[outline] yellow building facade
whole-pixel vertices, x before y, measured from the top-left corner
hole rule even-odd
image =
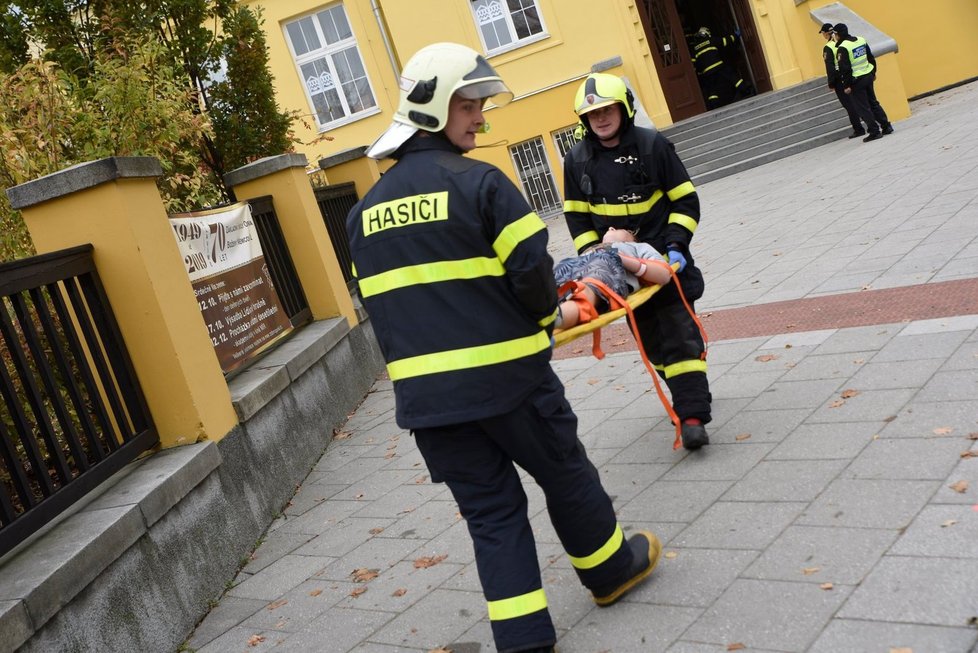
[[[887,0],[850,0],[844,3],[819,0],[269,0],[245,0],[262,12],[279,105],[304,115],[295,127],[302,144],[296,147],[314,164],[322,158],[370,144],[389,124],[399,98],[399,70],[411,55],[423,46],[438,41],[458,42],[483,53],[515,94],[508,106],[487,109],[491,132],[480,137],[480,147],[470,155],[497,165],[523,190],[534,207],[543,217],[561,212],[562,160],[577,121],[572,109],[575,91],[587,73],[598,70],[624,76],[635,92],[642,119],[662,128],[706,111],[683,37],[703,25],[720,34],[740,30],[742,44],[734,54],[736,68],[761,92],[783,89],[824,75],[817,15],[821,11],[849,10],[895,41],[899,51],[882,56],[877,88],[885,107],[892,96],[901,104],[890,114],[895,121],[908,115],[906,100],[978,77],[978,4],[973,0],[933,0],[925,5]]]

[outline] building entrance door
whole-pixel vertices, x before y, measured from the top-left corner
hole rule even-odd
[[[708,27],[716,36],[728,36],[739,30],[741,35],[736,44],[724,53],[724,58],[740,73],[740,77],[751,83],[758,93],[773,90],[750,5],[750,0],[640,0],[638,7],[659,79],[672,119],[678,121],[705,112],[706,108],[692,61],[686,36],[694,33],[701,27]]]
[[[705,112],[705,105],[702,97],[677,10],[675,0],[642,0],[637,4],[646,34],[646,39],[650,46],[652,57],[669,111],[674,122]]]

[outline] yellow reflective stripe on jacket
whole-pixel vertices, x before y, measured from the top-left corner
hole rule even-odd
[[[614,532],[607,542],[595,552],[587,556],[578,558],[579,557],[569,556],[572,566],[578,569],[590,569],[596,567],[609,559],[621,546],[624,539],[624,535],[619,523]]]
[[[519,244],[526,239],[538,232],[546,229],[546,225],[536,213],[531,212],[505,227],[493,243],[493,248],[500,260],[504,263]]]
[[[375,296],[388,291],[415,285],[463,279],[471,279],[489,276],[503,276],[506,271],[498,258],[478,257],[476,258],[434,262],[398,268],[364,278],[359,280],[360,291],[363,298]]]
[[[717,61],[717,62],[705,68],[700,74],[707,72],[723,64],[723,61]]]
[[[667,194],[669,200],[674,202],[692,193],[696,192],[695,188],[691,181],[687,181],[668,191]]]
[[[589,211],[594,214],[608,216],[618,216],[637,215],[647,213],[663,196],[663,192],[657,189],[647,201],[630,204],[589,204]]]
[[[519,596],[493,601],[488,601],[488,613],[490,621],[500,621],[525,616],[547,608],[547,601],[543,588]]]
[[[555,321],[558,313],[555,309],[554,313],[538,321],[538,325],[545,328]]]
[[[577,212],[586,213],[590,211],[590,206],[586,201],[574,200],[565,200],[564,205],[564,212]]]
[[[692,359],[668,365],[653,365],[657,371],[663,372],[667,379],[686,373],[695,372],[707,373],[707,362],[699,359]]]
[[[581,234],[576,237],[573,242],[577,251],[580,251],[584,247],[592,243],[599,241],[599,237],[596,231],[592,230]]]
[[[550,347],[550,339],[544,330],[535,334],[511,340],[466,348],[431,353],[393,361],[386,366],[390,379],[394,381],[430,374],[440,373],[493,365],[532,355]]]
[[[678,213],[671,213],[667,222],[678,224],[688,229],[691,233],[695,232],[698,225],[697,221],[691,217]]]

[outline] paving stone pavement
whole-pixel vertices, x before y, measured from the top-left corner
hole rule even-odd
[[[614,354],[601,361],[582,355],[554,361],[580,422],[580,436],[603,479],[624,529],[652,528],[664,542],[664,557],[653,576],[613,608],[597,609],[579,585],[550,525],[541,493],[530,479],[526,486],[546,591],[563,653],[632,652],[707,653],[735,650],[820,653],[861,652],[968,653],[978,649],[978,306],[965,306],[958,316],[764,335],[712,343],[709,356],[714,405],[711,445],[697,452],[672,451],[672,429],[635,352]],[[273,525],[239,576],[185,645],[202,653],[285,651],[388,653],[445,649],[466,653],[494,650],[467,530],[446,487],[431,483],[411,436],[395,425],[391,384],[380,379]],[[844,140],[700,187],[705,217],[693,243],[708,284],[699,311],[978,277],[978,132],[973,128],[978,82],[914,102],[912,117],[896,125],[896,134],[868,144]],[[563,225],[550,224],[554,256],[571,254]]]

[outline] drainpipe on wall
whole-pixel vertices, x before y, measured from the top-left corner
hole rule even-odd
[[[391,43],[385,21],[383,17],[382,11],[377,0],[371,0],[371,6],[373,11],[394,73],[396,82],[400,84],[400,71]]]

